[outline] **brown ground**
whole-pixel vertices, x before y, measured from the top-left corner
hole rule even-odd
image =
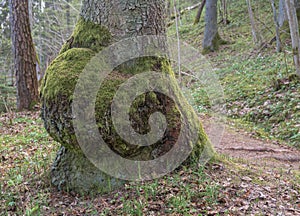
[[[200,118],[203,124],[205,129],[209,135],[210,139],[215,140],[213,142],[217,151],[218,152],[232,157],[237,159],[241,159],[246,161],[252,164],[263,165],[272,168],[282,168],[289,169],[300,170],[300,150],[291,147],[286,144],[280,144],[275,141],[262,140],[255,137],[251,134],[239,129],[232,127],[228,123],[217,123],[211,118]],[[221,133],[223,127],[223,133]]]

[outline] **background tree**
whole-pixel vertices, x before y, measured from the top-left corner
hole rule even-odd
[[[282,50],[281,40],[280,35],[280,31],[279,18],[277,16],[277,11],[274,0],[270,0],[271,6],[272,6],[273,14],[274,21],[276,32],[276,48],[277,52],[281,52]]]
[[[222,21],[224,25],[227,25],[229,22],[228,17],[228,13],[227,6],[228,8],[226,0],[221,0],[221,7],[220,11],[222,19],[221,21]]]
[[[206,3],[206,0],[202,0],[202,1],[198,9],[194,23],[194,24],[198,24],[200,20],[202,13],[203,10]]]
[[[76,139],[72,122],[73,117],[71,108],[72,96],[78,76],[92,57],[99,51],[113,43],[125,38],[147,35],[166,35],[165,16],[165,5],[163,0],[138,1],[120,0],[104,1],[84,0],[79,19],[71,37],[62,48],[59,55],[48,68],[42,86],[42,116],[45,127],[49,133],[54,139],[62,144],[51,171],[52,183],[60,189],[89,193],[94,191],[105,192],[122,185],[123,181],[108,176],[94,166],[86,157],[81,150]],[[166,117],[168,124],[164,137],[154,145],[140,147],[126,142],[117,134],[112,123],[110,106],[114,95],[120,85],[135,74],[146,71],[155,71],[174,74],[168,68],[168,60],[164,58],[148,57],[135,59],[119,66],[107,78],[100,88],[96,102],[96,119],[100,134],[111,149],[123,157],[132,160],[151,160],[159,157],[169,151],[177,140],[180,129],[180,114],[173,101],[162,94],[151,92],[139,96],[132,106],[130,113],[132,126],[137,133],[146,134],[149,130],[148,119],[150,114],[160,110]],[[200,125],[199,138],[194,145],[192,153],[185,163],[188,164],[198,160],[205,145],[214,152],[201,126]],[[191,115],[188,119],[193,126],[200,124],[192,108],[188,105],[184,108],[189,111]],[[178,87],[175,78],[172,83],[177,90]]]
[[[11,23],[12,39],[14,59],[14,64],[16,73],[17,91],[17,109],[20,110],[27,109],[31,109],[33,105],[37,103],[39,99],[38,92],[38,85],[36,71],[37,57],[35,51],[31,34],[29,15],[28,6],[28,0],[10,0],[11,18]]]
[[[288,18],[287,17],[285,3],[286,0],[279,0],[279,8],[278,17],[278,21],[279,27],[282,27],[285,21],[287,21]]]
[[[218,0],[211,0],[206,2],[206,8],[205,23],[205,27],[203,43],[203,53],[205,53],[218,50],[219,46],[222,42],[221,38],[218,32],[218,25],[217,21],[218,17],[217,8],[217,4]]]
[[[58,53],[62,45],[70,36],[77,19],[80,7],[80,0],[59,0],[55,1],[51,0],[29,0],[28,5],[32,38],[35,46],[38,60],[37,69],[37,76],[39,81],[40,81],[48,65]],[[0,112],[6,112],[6,106],[11,109],[14,110],[16,106],[16,82],[12,49],[11,32],[9,13],[9,0],[2,0],[0,3],[0,80]]]
[[[253,11],[252,9],[251,2],[250,0],[246,0],[248,7],[248,11],[251,25],[251,29],[254,43],[257,45],[259,45],[261,42],[261,37],[258,33],[258,32],[256,28],[256,23],[254,17]]]
[[[289,21],[290,31],[292,42],[292,46],[294,59],[295,69],[296,67],[296,72],[300,77],[300,45],[299,30],[299,26],[298,22],[297,13],[296,9],[295,0],[287,0],[285,3],[288,19]]]

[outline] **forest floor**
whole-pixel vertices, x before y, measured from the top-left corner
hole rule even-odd
[[[0,151],[1,160],[0,173],[1,186],[0,215],[300,215],[300,193],[299,150],[278,144],[271,141],[261,140],[246,132],[231,125],[229,121],[225,125],[225,129],[220,144],[215,147],[221,155],[219,159],[208,164],[204,167],[196,167],[184,168],[159,179],[147,182],[140,182],[130,183],[123,188],[106,195],[91,197],[57,191],[51,184],[49,175],[51,165],[59,145],[51,139],[43,128],[38,112],[14,113],[1,115],[0,140],[1,144]],[[211,123],[210,118],[200,118],[209,133]]]
[[[92,197],[58,191],[50,184],[50,169],[59,145],[50,138],[44,128],[38,112],[29,112],[0,114],[0,215],[196,215],[300,215],[300,128],[299,124],[300,114],[300,82],[292,77],[293,70],[292,50],[288,41],[284,45],[285,52],[275,53],[275,44],[268,44],[275,35],[268,29],[272,29],[273,21],[272,10],[268,1],[256,1],[255,7],[257,27],[266,42],[263,47],[255,48],[251,36],[251,29],[247,15],[247,7],[244,1],[230,1],[229,13],[231,22],[227,25],[219,25],[220,36],[231,43],[221,47],[219,51],[207,56],[216,70],[224,89],[227,108],[229,118],[223,123],[225,128],[220,141],[215,147],[220,154],[218,159],[203,166],[184,168],[173,172],[162,178],[147,182],[128,183],[124,188],[105,195]],[[196,11],[183,15],[179,31],[181,39],[197,48],[201,47],[204,26],[203,17],[198,27],[192,24]],[[205,112],[208,104],[201,91],[194,94],[195,98],[199,100],[198,113]],[[212,123],[207,115],[199,116],[208,133]],[[174,24],[170,29],[170,35],[176,35],[176,29]],[[182,1],[183,7],[190,6],[189,1]]]

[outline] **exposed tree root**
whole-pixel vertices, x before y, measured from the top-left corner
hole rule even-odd
[[[253,148],[237,147],[232,147],[228,148],[224,148],[220,150],[226,150],[243,151],[248,151],[265,152],[281,153],[286,152],[291,152],[290,150],[280,149],[275,149],[263,147]]]
[[[265,156],[260,156],[255,158],[258,159],[265,159],[270,158],[268,159],[273,159],[284,162],[289,162],[293,163],[300,162],[300,157],[296,156],[284,156],[286,157],[282,156],[272,155],[273,156],[267,155]]]

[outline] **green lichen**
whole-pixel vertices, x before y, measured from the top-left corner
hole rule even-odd
[[[56,101],[60,98],[57,97],[67,97],[70,102],[72,97],[78,77],[85,67],[86,65],[95,54],[93,50],[81,48],[73,48],[59,55],[50,65],[47,69],[46,74],[42,82],[41,94],[43,98],[49,101],[51,100]]]
[[[107,28],[98,24],[88,21],[86,21],[82,18],[80,18],[77,23],[70,39],[65,43],[61,49],[60,54],[61,54],[68,50],[68,49],[75,48],[88,48],[96,52],[102,51],[101,50],[105,47],[107,47],[110,43],[112,38],[111,34]]]

